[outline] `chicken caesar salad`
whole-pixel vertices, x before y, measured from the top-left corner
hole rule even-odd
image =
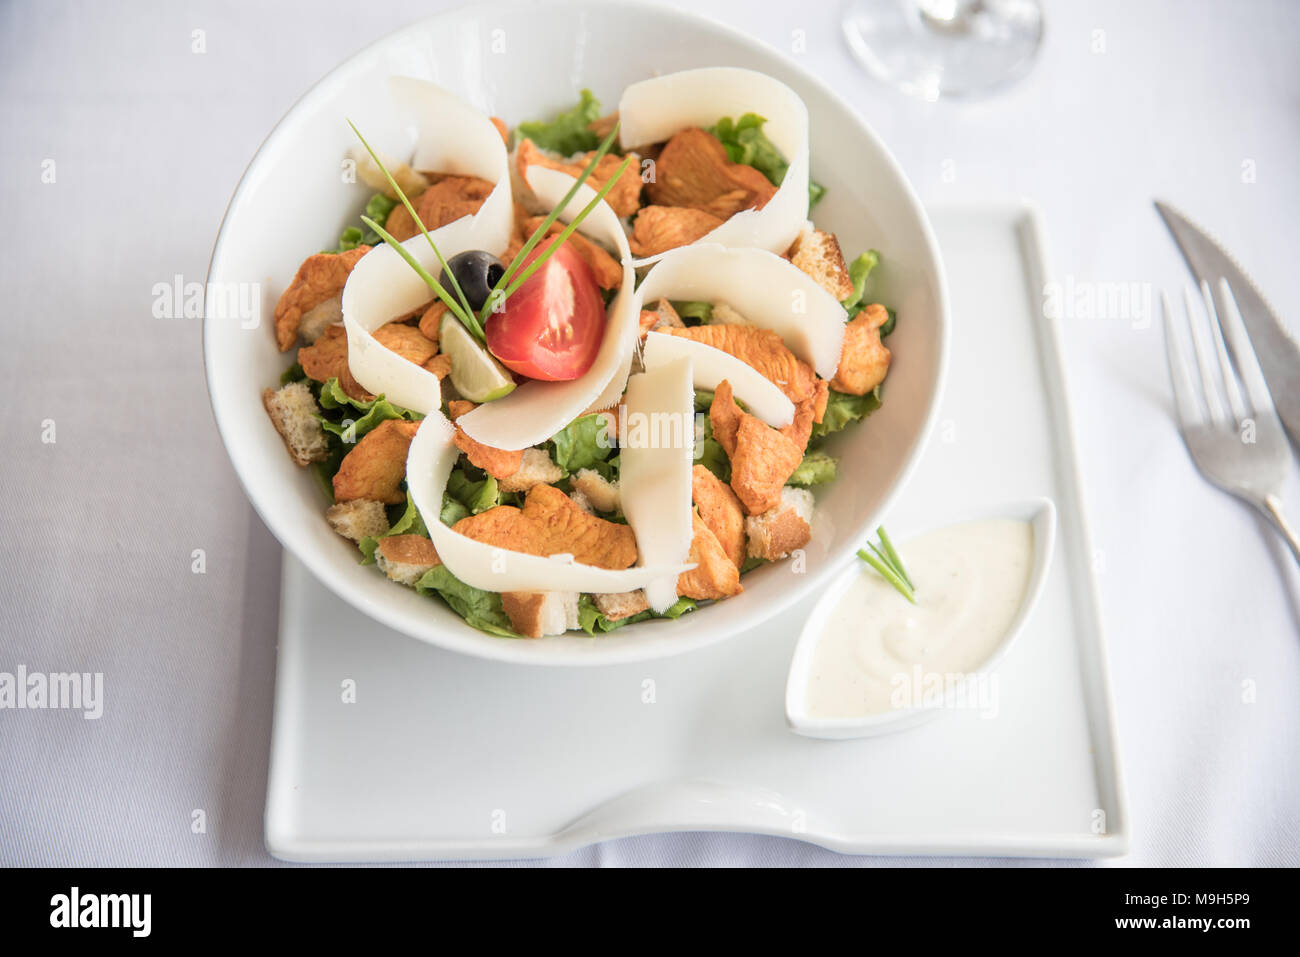
[[[293,461],[322,480],[324,519],[380,574],[448,605],[470,625],[495,636],[539,638],[578,629],[594,637],[646,619],[671,618],[741,594],[752,569],[796,555],[813,538],[817,487],[836,480],[836,460],[825,447],[827,436],[858,424],[880,405],[895,316],[870,296],[876,251],[846,258],[836,237],[809,219],[825,191],[809,177],[807,112],[785,85],[753,71],[718,68],[664,75],[629,86],[609,114],[589,91],[565,113],[508,126],[431,83],[395,78],[394,98],[422,119],[415,149],[404,159],[373,150],[357,125],[357,176],[374,190],[359,224],[347,228],[331,248],[306,257],[274,308],[275,345],[296,359],[262,400]]]

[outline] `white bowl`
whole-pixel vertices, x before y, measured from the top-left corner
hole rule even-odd
[[[826,591],[805,623],[793,655],[786,688],[786,707],[787,723],[793,732],[810,737],[840,739],[872,736],[911,728],[938,715],[944,708],[940,705],[894,710],[852,718],[816,718],[808,715],[807,693],[815,646],[821,637],[827,621],[844,592],[856,584],[865,564],[859,561],[845,569]],[[1034,556],[1021,605],[997,646],[972,674],[988,675],[1008,653],[1035,608],[1047,579],[1054,547],[1056,524],[1055,504],[1049,498],[1037,498],[966,513],[947,521],[938,522],[917,535],[961,522],[997,519],[1012,519],[1030,522],[1033,532]]]
[[[259,148],[235,191],[218,235],[209,270],[209,296],[214,283],[260,283],[261,325],[251,329],[237,319],[207,318],[204,331],[205,363],[214,416],[234,466],[253,505],[270,530],[325,586],[377,621],[431,644],[487,658],[533,664],[584,665],[645,660],[694,650],[755,626],[822,584],[857,547],[903,485],[931,429],[936,412],[947,352],[947,297],[939,253],[923,209],[891,154],[848,104],[778,52],[729,28],[684,12],[647,4],[565,0],[541,5],[529,2],[481,3],[424,20],[376,42],[332,71],[294,105]],[[569,107],[582,87],[591,88],[610,110],[627,84],[655,74],[708,65],[742,66],[777,76],[805,99],[810,115],[813,176],[828,189],[815,214],[818,224],[837,233],[848,256],[873,247],[882,253],[877,298],[898,310],[898,328],[888,341],[895,354],[882,408],[861,427],[843,432],[829,448],[841,459],[841,479],[818,492],[818,522],[800,574],[787,561],[746,575],[744,594],[671,621],[643,622],[597,638],[570,635],[533,641],[501,639],[478,632],[435,599],[426,598],[357,563],[357,549],[331,531],[322,515],[328,504],[313,476],[293,464],[261,406],[261,391],[275,382],[292,357],[276,351],[269,325],[276,301],[304,257],[329,245],[363,208],[369,189],[341,182],[341,161],[356,141],[344,118],[352,118],[378,148],[401,153],[413,144],[413,118],[399,116],[385,89],[388,76],[402,74],[434,80],[511,124]]]

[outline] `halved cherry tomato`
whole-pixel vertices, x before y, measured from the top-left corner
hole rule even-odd
[[[606,326],[605,306],[596,280],[590,267],[569,244],[565,243],[517,290],[507,299],[502,310],[489,315],[484,328],[489,351],[509,369],[530,378],[552,381],[577,379],[590,368],[599,350]],[[529,262],[550,244],[539,245],[530,257]]]

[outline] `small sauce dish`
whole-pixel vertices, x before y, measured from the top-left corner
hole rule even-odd
[[[786,719],[793,733],[828,739],[856,738],[903,730],[930,719],[976,686],[1007,653],[1035,608],[1049,572],[1056,530],[1056,508],[1049,498],[1036,498],[967,513],[954,522],[938,524],[898,546],[906,569],[916,585],[917,606],[912,606],[865,562],[858,561],[833,580],[804,625],[792,659],[786,690]]]

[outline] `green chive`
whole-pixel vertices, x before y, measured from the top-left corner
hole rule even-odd
[[[868,542],[867,546],[877,558],[887,565],[897,573],[899,571],[894,565],[887,555],[882,552],[874,543]]]
[[[425,226],[402,189],[354,124],[348,119],[349,125],[386,178],[428,242],[442,269],[443,275],[448,277],[463,309],[455,309],[447,296],[440,296],[443,300],[469,330],[481,340],[485,338],[478,323],[470,318],[474,311],[471,307],[453,272],[449,268]],[[387,234],[378,229],[374,230],[391,245],[397,243]],[[436,279],[429,285],[436,290],[443,288]],[[404,256],[408,262],[414,262],[408,257]],[[421,278],[428,275],[425,270]]]
[[[618,122],[596,149],[592,159],[574,184],[534,231],[515,256],[489,294],[480,313],[480,322],[485,322],[488,313],[498,298],[497,294],[509,284],[528,255],[548,233],[553,224],[610,149],[619,129]],[[626,167],[627,160],[617,173],[606,186],[605,193],[615,183]],[[575,225],[590,211],[585,209],[575,220]],[[541,263],[553,253],[549,252],[541,258]],[[557,242],[550,247],[552,251],[561,244]]]
[[[481,340],[486,339],[483,331],[473,314],[464,312],[459,304],[455,302],[441,285],[414,257],[403,244],[394,238],[375,222],[368,217],[363,216],[362,221],[379,235],[390,247],[394,249],[460,320],[472,334]]]
[[[864,549],[859,549],[857,555],[866,562],[908,600],[912,605],[917,603],[912,589],[898,575],[889,565],[879,559],[874,555]]]
[[[891,565],[911,589],[915,587],[906,572],[900,558],[883,526],[876,529],[881,543]]]
[[[569,238],[581,223],[605,197],[631,162],[633,157],[626,157],[616,173],[574,219],[566,227],[549,246],[547,251],[532,262],[508,285],[504,292],[504,298],[507,298],[516,291]],[[556,208],[563,209],[567,204],[567,200]]]

